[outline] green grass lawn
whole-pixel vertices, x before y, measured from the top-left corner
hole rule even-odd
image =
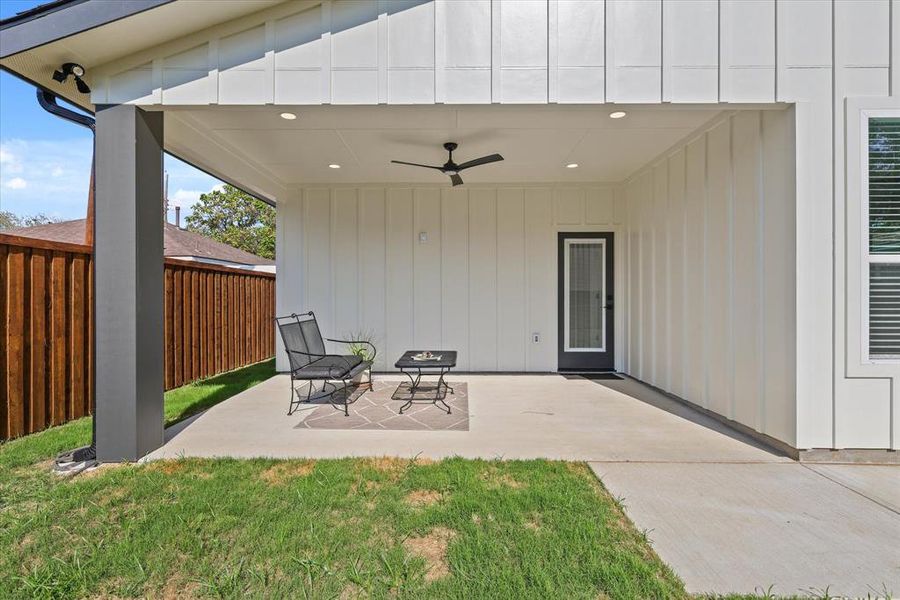
[[[684,598],[684,588],[585,465],[550,461],[509,461],[362,459],[328,460],[181,460],[109,467],[68,479],[59,479],[47,470],[54,453],[87,442],[91,425],[86,419],[0,445],[0,598],[236,597],[283,598]],[[171,423],[203,409],[272,375],[273,365],[267,362],[169,392],[166,396],[166,421]]]

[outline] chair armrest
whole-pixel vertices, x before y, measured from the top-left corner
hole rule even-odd
[[[326,341],[338,343],[351,344],[365,344],[369,346],[372,350],[372,356],[369,362],[374,362],[374,360],[377,355],[377,349],[370,341],[366,340],[342,340],[338,339],[326,338]]]

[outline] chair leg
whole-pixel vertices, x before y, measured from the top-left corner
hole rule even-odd
[[[296,389],[295,384],[295,380],[291,379],[291,396],[288,413],[287,412],[288,416],[292,415],[296,410],[299,406],[302,401],[300,394]]]
[[[344,389],[344,408],[345,416],[349,416],[348,407],[348,403],[350,394],[346,391],[350,388],[347,380],[342,380],[344,386],[343,391]]]

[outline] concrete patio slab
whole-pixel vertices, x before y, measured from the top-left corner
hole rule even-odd
[[[750,593],[772,589],[778,594],[799,594],[828,589],[833,596],[882,597],[887,592],[900,593],[900,514],[866,496],[873,491],[883,497],[895,490],[900,478],[900,467],[842,466],[837,470],[847,483],[840,484],[801,464],[748,464],[594,463],[592,467],[612,494],[625,500],[626,512],[639,529],[646,530],[658,554],[683,579],[689,592]]]
[[[755,462],[790,461],[723,425],[673,401],[670,406],[653,399],[654,391],[635,382],[629,382],[631,395],[585,378],[554,375],[460,375],[451,377],[451,383],[462,380],[469,384],[469,431],[342,431],[309,429],[298,426],[316,406],[302,406],[293,416],[285,416],[290,392],[288,376],[279,375],[208,410],[168,440],[163,447],[149,455],[148,459],[184,456],[277,457],[307,457],[318,458],[381,455],[408,457],[420,455],[436,458],[455,456],[490,458],[543,458],[595,461]],[[400,379],[376,376],[376,381],[396,381]]]
[[[900,465],[807,465],[808,468],[886,507],[891,509],[900,514]]]

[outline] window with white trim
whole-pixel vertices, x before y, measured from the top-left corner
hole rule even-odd
[[[900,358],[900,118],[870,116],[868,120],[868,141],[864,193],[867,199],[867,236],[866,251],[868,262],[868,353],[871,360],[887,359],[892,360]]]

